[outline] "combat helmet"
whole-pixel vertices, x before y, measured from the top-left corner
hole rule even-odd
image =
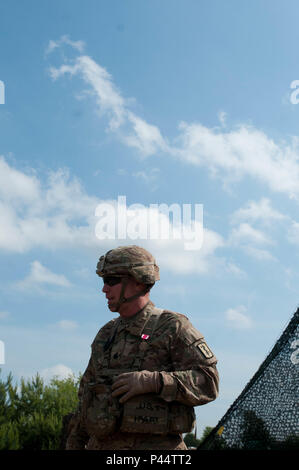
[[[124,302],[128,302],[139,296],[144,294],[149,291],[156,281],[160,279],[159,274],[159,268],[154,257],[148,251],[141,247],[134,245],[130,245],[128,246],[121,246],[108,251],[105,255],[101,256],[97,265],[96,273],[101,277],[108,276],[118,276],[122,278],[122,289],[117,306],[118,307]],[[146,286],[143,291],[129,298],[125,298],[124,295],[125,287],[128,281],[129,276],[131,276],[137,281],[144,284]]]

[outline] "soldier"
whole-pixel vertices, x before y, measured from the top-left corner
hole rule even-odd
[[[194,406],[203,405],[215,399],[218,394],[218,373],[216,367],[217,360],[205,341],[203,335],[194,328],[186,316],[167,310],[157,309],[150,300],[150,290],[159,278],[159,269],[153,256],[143,248],[133,245],[119,247],[109,251],[98,261],[96,273],[103,279],[104,285],[102,291],[105,293],[110,311],[119,313],[119,317],[110,321],[100,329],[91,346],[92,351],[88,366],[81,380],[79,390],[79,406],[71,427],[66,446],[67,449],[121,450],[172,450],[187,449],[181,434],[193,430],[195,419]]]

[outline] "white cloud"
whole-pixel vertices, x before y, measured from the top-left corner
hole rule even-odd
[[[257,202],[253,201],[249,201],[245,207],[239,209],[233,213],[232,217],[232,221],[235,223],[242,220],[259,221],[266,223],[274,221],[285,220],[287,216],[274,209],[271,205],[270,199],[264,198]]]
[[[77,328],[78,326],[78,324],[76,322],[68,320],[62,320],[58,322],[58,327],[63,330],[72,330]]]
[[[3,201],[10,201],[18,204],[22,201],[26,203],[30,203],[38,198],[40,191],[40,185],[37,179],[34,174],[28,175],[25,174],[8,165],[6,161],[3,156],[0,156],[0,199]]]
[[[64,64],[59,68],[50,67],[50,72],[51,76],[54,80],[68,73],[72,76],[79,74],[83,79],[91,88],[93,95],[95,96],[97,105],[99,110],[102,114],[107,113],[109,120],[109,126],[110,130],[116,130],[125,120],[125,101],[113,83],[111,75],[107,72],[105,68],[101,66],[87,56],[79,56],[73,65],[68,65]]]
[[[166,150],[167,146],[158,128],[148,123],[129,110],[128,105],[131,100],[126,100],[122,97],[121,93],[114,84],[111,76],[104,67],[101,66],[88,56],[79,56],[72,65],[64,64],[58,68],[50,67],[50,76],[55,80],[66,74],[70,74],[71,76],[78,75],[82,77],[85,83],[91,87],[91,91],[96,100],[97,107],[101,115],[108,115],[109,130],[116,131],[123,125],[127,129],[121,133],[120,137],[126,145],[137,148],[143,156],[147,156],[155,153],[161,150]]]
[[[35,285],[46,284],[54,285],[64,287],[70,287],[71,284],[64,275],[54,273],[44,266],[38,261],[35,261],[31,263],[29,275],[22,281],[18,282],[17,286],[21,288],[30,288]]]
[[[160,265],[174,272],[187,273],[193,272],[204,273],[211,271],[220,264],[225,264],[224,260],[217,258],[216,253],[217,249],[224,247],[225,243],[221,235],[211,230],[204,228],[199,220],[189,220],[184,215],[179,205],[174,205],[178,210],[179,216],[177,221],[175,215],[171,221],[172,207],[168,205],[163,213],[161,206],[157,207],[148,207],[138,204],[128,206],[119,201],[108,201],[103,205],[99,205],[96,212],[99,218],[99,222],[96,227],[97,236],[103,238],[106,234],[117,239],[120,235],[118,229],[119,217],[124,216],[120,224],[124,231],[125,238],[118,244],[140,244],[154,254]],[[106,225],[110,224],[110,230]],[[187,245],[191,245],[190,251]]]
[[[244,251],[250,256],[258,260],[263,261],[276,261],[277,259],[267,250],[252,246],[247,246],[243,247]]]
[[[227,267],[226,269],[228,273],[232,273],[233,274],[237,277],[243,279],[241,278],[246,278],[247,276],[246,272],[241,269],[240,267],[235,264],[231,262],[229,262],[227,263]]]
[[[238,244],[251,256],[260,260],[277,260],[268,250],[261,248],[262,244],[274,244],[273,237],[275,232],[273,228],[277,228],[279,222],[284,222],[280,226],[284,231],[287,241],[292,244],[299,244],[299,224],[289,216],[278,211],[273,208],[268,198],[263,198],[259,201],[250,201],[243,207],[234,212],[231,217],[231,223],[240,225],[236,228],[232,229],[230,237],[230,243]],[[266,235],[262,230],[255,229],[248,223],[243,221],[255,222],[267,230],[270,235]]]
[[[298,198],[299,194],[298,184],[299,170],[298,138],[293,138],[289,144],[283,143],[276,143],[263,132],[253,127],[243,124],[234,129],[222,132],[217,129],[211,129],[199,124],[180,123],[181,133],[180,137],[181,147],[176,150],[177,156],[194,165],[205,166],[214,174],[220,174],[224,179],[234,177],[240,179],[247,175],[263,182],[273,191],[286,193],[291,197]]]
[[[51,367],[41,370],[39,374],[41,377],[46,383],[50,382],[51,379],[55,377],[62,380],[74,376],[72,369],[62,364],[58,364]]]
[[[261,200],[257,202],[253,201],[249,201],[246,206],[237,210],[232,216],[232,221],[249,220],[255,220],[253,221],[259,220],[263,222],[274,221],[282,220],[287,218],[287,216],[272,208],[270,200],[266,198],[262,198]]]
[[[288,229],[287,236],[289,242],[296,245],[299,245],[299,223],[295,221],[292,221],[291,224]]]
[[[223,111],[220,111],[218,114],[218,118],[220,122],[222,127],[226,127],[226,125],[227,113]]]
[[[203,244],[200,250],[188,252],[184,248],[184,242],[192,242],[192,236],[201,230],[196,220],[192,228],[181,220],[183,229],[190,238],[161,240],[161,238],[145,240],[139,238],[135,239],[127,232],[125,238],[119,240],[117,232],[114,239],[97,239],[95,232],[96,225],[99,219],[95,214],[95,210],[99,203],[109,203],[116,206],[118,201],[102,201],[87,194],[76,178],[71,178],[67,171],[60,170],[49,174],[47,179],[44,183],[35,176],[28,175],[10,166],[2,159],[3,166],[7,179],[11,180],[10,195],[0,194],[0,219],[2,230],[0,230],[0,249],[5,252],[23,253],[41,247],[51,251],[59,249],[87,249],[107,251],[111,246],[139,243],[160,256],[161,266],[174,271],[184,273],[195,272],[204,273],[210,271],[214,266],[225,265],[225,260],[217,258],[216,251],[225,245],[224,241],[220,234],[204,228],[204,237]],[[51,272],[37,260],[31,266],[30,274],[24,280],[19,282],[18,286],[23,288],[47,284],[68,286],[69,282],[66,278]],[[149,207],[144,206],[141,215],[141,219],[148,218],[154,226],[158,221],[167,228],[170,234],[175,233],[178,229],[170,216],[153,210]],[[125,210],[128,218],[130,215],[130,209],[128,206]],[[157,172],[153,171],[148,176],[154,178]],[[24,182],[19,186],[14,183],[18,181]]]
[[[68,45],[72,47],[78,51],[78,52],[82,53],[85,47],[85,43],[82,41],[72,41],[69,37],[68,35],[63,35],[58,41],[50,40],[48,45],[46,49],[46,54],[48,54],[52,53],[55,49],[59,48],[64,45]]]
[[[236,329],[248,329],[252,327],[252,322],[250,318],[245,314],[246,310],[246,308],[242,305],[236,308],[234,308],[228,309],[225,314],[227,320],[229,325]]]
[[[67,171],[60,170],[49,174],[47,181],[43,183],[34,175],[28,175],[8,165],[4,158],[0,157],[0,206],[0,250],[23,253],[35,247],[44,247],[54,249],[60,247],[84,245],[88,246],[97,245],[97,241],[94,235],[94,211],[99,200],[93,197],[88,196],[76,178],[71,179]]]
[[[160,171],[159,168],[151,168],[150,170],[133,172],[132,175],[133,176],[139,180],[143,180],[145,184],[149,185],[152,189],[157,189],[156,182]]]
[[[243,242],[251,242],[255,244],[272,244],[273,242],[260,230],[253,228],[250,224],[246,223],[241,223],[238,227],[233,229],[231,235],[231,240],[238,243]]]
[[[148,249],[154,253],[156,258],[161,266],[166,268],[173,272],[184,274],[192,273],[205,274],[215,272],[219,269],[225,270],[227,268],[225,260],[217,257],[216,253],[218,249],[223,247],[225,243],[222,237],[217,233],[207,229],[204,229],[203,244],[200,250],[188,251],[182,249],[182,243],[179,241],[161,241],[155,242],[154,240],[149,243]],[[144,243],[142,245],[146,247]]]
[[[133,132],[123,138],[123,139],[128,146],[134,147],[138,149],[142,155],[147,156],[152,155],[158,152],[167,150],[167,146],[159,130],[156,126],[149,124],[148,123],[131,112],[127,112],[128,121],[132,124]]]
[[[249,223],[242,223],[237,227],[232,229],[231,233],[229,237],[229,244],[232,246],[236,246],[242,249],[248,255],[252,257],[261,261],[266,260],[275,260],[275,257],[267,250],[261,246],[266,245],[273,245],[274,243],[265,233],[252,227]]]
[[[206,127],[200,123],[192,123],[180,122],[179,127],[179,132],[174,145],[170,145],[162,135],[160,130],[157,126],[147,123],[128,108],[129,100],[124,100],[120,92],[113,83],[111,75],[107,71],[88,56],[79,56],[72,64],[64,63],[58,68],[51,67],[50,71],[52,78],[56,79],[66,74],[81,76],[86,84],[88,84],[95,98],[98,109],[108,116],[109,129],[114,131],[118,130],[118,136],[126,145],[135,147],[144,156],[164,152],[189,164],[208,168],[212,175],[217,175],[225,181],[233,179],[240,179],[248,176],[260,181],[273,191],[284,193],[293,198],[299,198],[299,162],[298,137],[291,138],[289,142],[276,142],[265,134],[262,130],[257,129],[253,126],[242,124],[231,129],[224,130],[226,114],[223,110],[219,114],[219,119],[222,127],[210,128]]]

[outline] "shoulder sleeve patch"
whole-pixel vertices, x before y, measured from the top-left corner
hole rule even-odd
[[[197,345],[197,346],[206,359],[211,359],[214,355],[213,353],[205,342],[202,342]]]

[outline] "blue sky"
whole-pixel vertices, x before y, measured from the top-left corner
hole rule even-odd
[[[197,409],[199,433],[207,425],[215,425],[249,380],[284,329],[298,305],[299,203],[299,105],[292,104],[290,83],[299,78],[298,45],[298,3],[294,1],[165,1],[31,1],[26,2],[7,1],[0,4],[0,80],[5,86],[5,103],[0,105],[0,338],[5,344],[5,364],[1,366],[3,375],[11,371],[16,378],[33,376],[38,370],[46,380],[53,374],[84,371],[90,352],[90,345],[98,329],[112,317],[101,292],[101,282],[94,273],[98,257],[109,249],[122,244],[139,244],[153,252],[160,266],[161,278],[151,293],[156,305],[186,314],[205,337],[218,358],[221,380],[220,397],[213,403]],[[143,204],[143,214],[149,214],[150,204],[203,204],[203,245],[199,250],[185,251],[183,240],[99,240],[95,234],[97,205],[105,203],[115,204],[119,196],[125,196],[127,205]]]

